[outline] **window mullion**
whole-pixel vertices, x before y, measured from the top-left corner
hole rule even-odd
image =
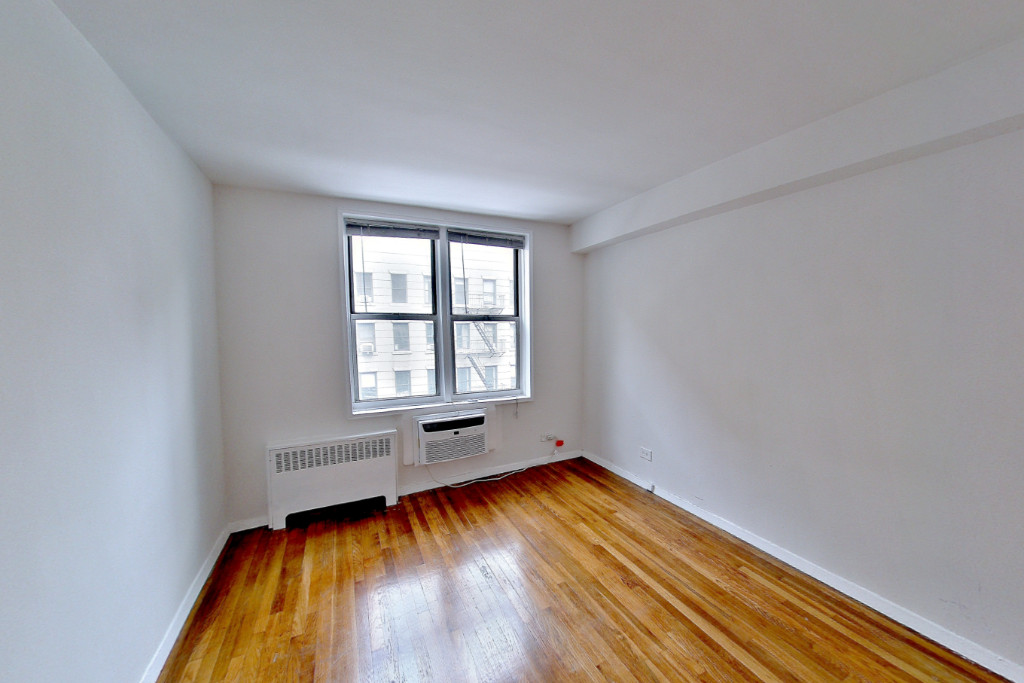
[[[451,276],[446,232],[442,229],[441,238],[435,241],[436,249],[437,274],[435,280],[436,311],[439,319],[438,329],[440,340],[440,346],[435,353],[436,377],[438,393],[446,403],[453,400],[455,383],[454,379],[455,367],[454,333],[451,309]]]

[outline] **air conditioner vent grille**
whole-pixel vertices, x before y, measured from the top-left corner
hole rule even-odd
[[[382,436],[347,440],[341,440],[301,446],[273,449],[270,452],[275,473],[278,474],[388,457],[393,455],[393,439],[389,436]]]
[[[423,462],[429,464],[476,455],[486,452],[486,436],[483,432],[474,434],[453,436],[448,438],[429,441],[424,444]]]

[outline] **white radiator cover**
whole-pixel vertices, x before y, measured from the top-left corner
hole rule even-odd
[[[267,447],[268,523],[272,529],[284,528],[287,514],[371,498],[383,495],[388,506],[397,504],[397,474],[396,465],[397,430],[286,446]]]

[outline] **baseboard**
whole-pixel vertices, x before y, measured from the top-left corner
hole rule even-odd
[[[227,525],[227,531],[229,535],[238,532],[263,527],[269,526],[269,517],[265,515],[255,517],[230,523]]]
[[[144,683],[154,683],[158,678],[175,643],[185,624],[192,609],[196,602],[226,543],[231,531],[227,526],[217,538],[182,600],[156,651],[147,666],[140,681]]]
[[[784,563],[814,578],[970,660],[979,664],[1013,681],[1024,682],[1024,666],[1009,660],[968,639],[961,636],[847,579],[817,565],[669,491],[655,486],[655,495],[763,551]],[[652,483],[593,453],[583,452],[583,457],[649,491]]]
[[[457,484],[484,477],[496,476],[517,470],[579,457],[584,455],[583,451],[568,451],[552,456],[545,456],[529,460],[495,466],[458,474],[453,478],[443,482],[437,481],[417,482],[400,486],[398,490],[398,496],[403,496],[418,492],[442,487],[449,484]]]

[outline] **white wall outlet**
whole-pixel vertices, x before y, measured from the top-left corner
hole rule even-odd
[[[540,441],[543,442],[553,441],[557,438],[555,434],[549,433],[540,436]]]
[[[652,449],[641,446],[640,449],[640,457],[648,461],[652,461],[653,457],[653,453]]]

